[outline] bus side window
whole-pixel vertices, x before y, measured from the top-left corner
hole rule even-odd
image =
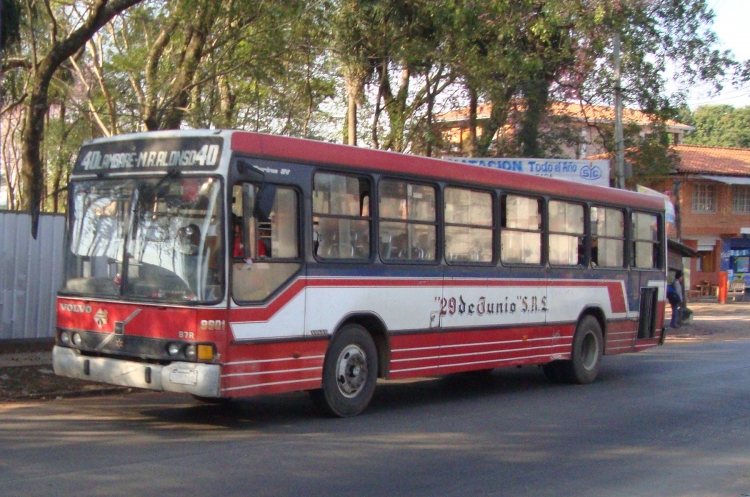
[[[502,199],[501,208],[501,259],[502,263],[541,264],[542,231],[542,203],[541,199],[508,194]]]
[[[380,258],[385,261],[434,261],[436,257],[436,189],[431,186],[414,184],[403,181],[382,180],[379,187],[379,221]]]
[[[632,212],[632,267],[648,269],[660,267],[660,250],[659,235],[658,216],[646,213]]]
[[[585,260],[584,253],[584,209],[583,205],[553,200],[548,203],[549,221],[549,261],[551,265],[576,265],[583,264]]]
[[[451,187],[447,187],[444,192],[445,200],[444,204],[445,232],[445,245],[446,261],[451,262],[491,262],[493,258],[493,203],[491,193],[481,192]]]
[[[262,221],[253,216],[251,211],[252,207],[248,199],[253,196],[244,194],[242,216],[233,216],[234,221],[239,224],[235,227],[234,249],[233,280],[232,292],[236,301],[255,301],[264,300],[296,273],[301,266],[299,259],[298,226],[298,193],[290,188],[278,187],[268,221]],[[244,185],[257,190],[255,185]]]
[[[596,267],[624,267],[624,246],[625,232],[624,215],[621,210],[616,209],[592,206],[590,219],[591,233],[591,266]]]
[[[370,258],[370,235],[371,229],[370,206],[370,182],[363,178],[327,173],[317,173],[314,178],[313,199],[313,254],[320,259],[356,259],[361,260]]]

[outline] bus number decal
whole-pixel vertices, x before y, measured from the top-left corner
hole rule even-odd
[[[200,325],[200,329],[205,330],[223,330],[225,327],[225,320],[201,320]]]

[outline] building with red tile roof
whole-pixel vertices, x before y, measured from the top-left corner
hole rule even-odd
[[[750,149],[745,149],[688,145],[678,145],[673,148],[680,154],[681,162],[677,167],[677,172],[685,174],[711,174],[731,176],[750,176]]]
[[[700,256],[690,262],[689,280],[690,288],[700,288],[705,294],[705,288],[712,288],[718,284],[720,271],[727,271],[735,275],[740,274],[750,287],[750,215],[750,149],[681,145],[673,147],[679,153],[680,161],[674,171],[667,179],[658,182],[651,186],[661,191],[670,192],[674,203],[682,243],[696,250]]]
[[[563,146],[563,152],[559,158],[577,159],[588,156],[604,153],[605,151],[598,139],[600,133],[598,125],[612,126],[614,122],[614,108],[609,106],[587,105],[569,102],[553,102],[548,110],[550,115],[559,118],[567,118],[573,127],[577,127],[582,138],[582,145],[576,148]],[[459,153],[469,133],[469,108],[463,108],[436,116],[436,121],[442,126],[444,139],[452,146],[450,153]],[[645,135],[652,131],[654,124],[653,118],[643,111],[624,108],[623,113],[624,124],[635,124],[641,128],[641,133]],[[671,135],[673,143],[680,144],[686,132],[695,129],[691,126],[670,120],[665,123],[666,131]],[[491,104],[480,104],[477,109],[477,134],[482,135],[482,123],[489,120],[492,108]],[[513,125],[507,125],[497,132],[496,139],[513,131]],[[518,109],[522,110],[522,104],[518,104]]]

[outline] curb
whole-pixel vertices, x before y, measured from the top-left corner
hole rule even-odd
[[[100,388],[85,390],[57,391],[44,393],[35,393],[8,398],[0,401],[0,405],[26,401],[29,400],[46,400],[53,401],[73,398],[98,397],[119,394],[128,394],[135,393],[137,389],[122,387],[105,387]]]

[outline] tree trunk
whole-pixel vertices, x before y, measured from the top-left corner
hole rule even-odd
[[[540,157],[544,155],[544,150],[541,149],[539,142],[539,129],[542,121],[545,115],[548,104],[549,90],[549,81],[538,75],[537,77],[531,78],[521,83],[523,93],[525,98],[526,110],[523,114],[520,123],[520,128],[516,134],[517,144],[522,156],[525,157]]]
[[[345,142],[350,145],[357,146],[357,103],[360,94],[362,77],[357,76],[358,72],[356,68],[348,67],[344,67],[344,73],[348,105],[345,134]]]
[[[347,144],[355,146],[357,145],[357,105],[356,96],[349,91],[348,100],[347,123]]]
[[[32,236],[36,238],[44,184],[44,167],[41,155],[41,145],[44,135],[44,121],[48,108],[48,89],[53,76],[63,62],[80,50],[93,35],[97,31],[119,13],[141,0],[97,0],[91,12],[82,25],[66,38],[60,41],[55,40],[49,52],[33,70],[31,94],[27,106],[26,125],[22,137],[21,208],[32,212]]]
[[[463,147],[469,157],[476,157],[477,139],[477,122],[478,100],[478,96],[476,91],[472,86],[469,90],[470,101],[469,102],[468,143]]]

